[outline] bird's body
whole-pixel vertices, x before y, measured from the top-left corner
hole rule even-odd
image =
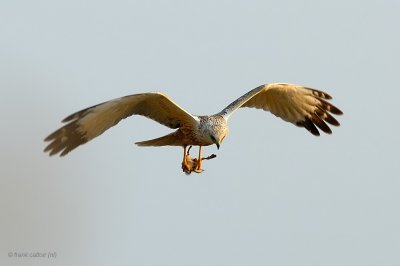
[[[50,142],[45,151],[52,155],[59,153],[62,157],[72,150],[98,136],[121,120],[132,115],[143,115],[177,131],[155,139],[135,143],[140,146],[184,146],[184,156],[181,168],[188,173],[193,171],[201,172],[201,147],[215,144],[218,148],[228,133],[228,119],[236,110],[242,107],[258,108],[270,112],[286,121],[305,128],[314,135],[320,135],[317,127],[326,133],[330,134],[331,130],[325,122],[338,127],[339,123],[331,114],[343,114],[340,110],[326,101],[332,98],[327,94],[321,91],[296,85],[279,83],[262,85],[248,92],[230,104],[219,113],[212,115],[198,116],[190,114],[175,103],[167,96],[159,92],[136,94],[123,97],[90,107],[73,114],[62,120],[67,124],[48,136],[45,140]],[[186,147],[199,145],[199,155],[194,169],[189,166]]]
[[[183,126],[174,132],[165,136],[151,140],[139,142],[136,142],[137,145],[142,146],[207,146],[215,144],[215,140],[218,139],[214,135],[226,135],[228,131],[227,121],[223,117],[219,115],[213,115],[209,116],[195,116],[199,119],[197,124],[189,127]],[[214,141],[210,136],[210,132],[214,133],[212,136],[216,138]]]

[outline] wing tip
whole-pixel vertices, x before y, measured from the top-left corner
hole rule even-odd
[[[317,128],[314,124],[310,118],[306,117],[305,116],[304,120],[296,122],[296,125],[300,127],[303,127],[309,131],[312,135],[316,136],[320,136],[320,133]]]
[[[48,136],[43,140],[46,142],[50,142],[43,151],[51,156],[58,154],[62,157],[68,154],[68,153],[84,143],[88,142],[88,140],[84,133],[79,130],[79,126],[77,121],[73,121],[57,130]]]

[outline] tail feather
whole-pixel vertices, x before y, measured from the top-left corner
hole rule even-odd
[[[183,145],[181,140],[182,140],[177,133],[178,132],[174,132],[167,135],[157,138],[149,140],[137,142],[135,144],[139,146],[181,146]]]

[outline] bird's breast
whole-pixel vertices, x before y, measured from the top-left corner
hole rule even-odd
[[[205,136],[201,131],[199,128],[181,128],[180,131],[181,131],[181,135],[183,139],[182,141],[185,145],[206,146],[212,145],[213,143],[209,138],[209,136]]]

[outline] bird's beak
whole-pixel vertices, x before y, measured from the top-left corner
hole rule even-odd
[[[220,143],[216,142],[218,143],[215,143],[215,144],[217,147],[218,150],[220,147]]]

